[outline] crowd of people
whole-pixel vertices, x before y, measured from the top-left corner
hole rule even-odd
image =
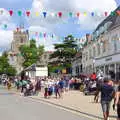
[[[64,76],[60,77],[38,77],[35,79],[36,78],[20,77],[16,77],[12,79],[8,79],[2,83],[5,85],[7,85],[8,91],[11,87],[13,83],[17,89],[18,90],[19,90],[25,95],[23,96],[35,95],[40,92],[42,91],[43,95],[45,99],[49,98],[53,95],[57,98],[62,98],[64,93],[64,92],[68,92],[70,90],[79,90],[85,94],[85,95],[93,93],[94,96],[95,94],[94,101],[94,102],[98,103],[99,101],[100,100],[103,112],[104,120],[108,120],[110,107],[110,102],[111,104],[112,99],[114,99],[113,109],[115,110],[116,106],[117,108],[118,120],[120,120],[120,81],[118,80],[116,81],[111,79],[110,75],[109,77],[106,77],[101,74],[92,73],[89,77],[83,76],[82,75],[78,77],[68,77]],[[99,97],[99,93],[101,92],[101,97]]]

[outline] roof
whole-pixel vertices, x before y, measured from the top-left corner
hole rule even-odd
[[[95,31],[100,30],[98,29],[106,24],[104,23],[111,22],[113,23],[109,26],[108,30],[110,30],[114,27],[120,25],[120,16],[116,14],[114,15],[110,15],[100,23],[97,27],[94,32],[97,32]],[[120,10],[120,6],[117,6],[119,7],[112,12],[117,12],[115,11]]]
[[[35,71],[36,69],[36,64],[32,64],[32,65],[24,69],[24,71],[31,71],[29,70]]]

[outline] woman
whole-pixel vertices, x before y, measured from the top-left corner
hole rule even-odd
[[[12,85],[11,84],[10,80],[8,80],[7,85],[8,90],[10,90]]]
[[[120,86],[119,84],[118,90],[116,94],[116,99],[115,103],[117,106],[117,111],[118,119],[116,120],[120,120]]]

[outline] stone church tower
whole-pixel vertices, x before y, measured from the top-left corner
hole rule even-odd
[[[15,30],[17,31],[13,31],[13,40],[11,44],[11,49],[9,53],[9,62],[12,66],[16,68],[18,74],[19,73],[23,70],[22,64],[24,60],[21,54],[20,55],[19,47],[22,45],[29,45],[29,35],[27,31],[19,30]]]

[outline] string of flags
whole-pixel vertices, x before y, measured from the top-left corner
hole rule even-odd
[[[42,38],[46,38],[49,37],[54,38],[56,36],[52,33],[40,32],[34,32],[33,36]]]
[[[53,17],[54,16],[61,18],[66,14],[66,13],[59,11],[61,12],[49,12],[45,11],[41,12],[36,11],[34,12],[35,16],[37,17],[41,16],[41,15],[45,18],[50,15]],[[68,12],[67,15],[67,16],[72,17],[78,17],[78,18],[82,15],[87,16],[88,15],[93,16],[91,17],[97,16],[97,12],[75,12],[77,13],[72,12]],[[24,16],[29,17],[34,13],[32,12],[29,10],[24,11],[22,10],[15,11],[11,10],[8,10],[9,15],[12,16],[15,14],[19,15],[17,16],[21,16],[26,15]],[[112,11],[111,13],[106,11],[100,14],[103,16],[105,16],[105,17],[109,15],[109,14],[113,16],[113,15],[117,15],[120,16],[120,10],[116,10],[118,11]],[[0,10],[0,14],[1,16],[4,12],[4,10]]]

